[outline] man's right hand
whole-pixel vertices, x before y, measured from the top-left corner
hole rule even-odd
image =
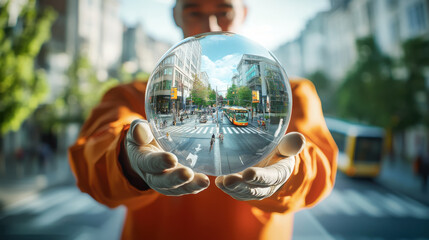
[[[189,168],[179,164],[177,158],[174,154],[166,152],[161,148],[155,140],[150,129],[148,122],[140,119],[133,121],[127,134],[125,141],[125,147],[128,159],[124,159],[124,161],[129,161],[130,170],[136,174],[131,174],[140,176],[147,185],[152,189],[162,194],[172,196],[178,196],[188,194],[195,194],[205,189],[209,186],[209,180],[207,176],[200,173],[196,173]]]

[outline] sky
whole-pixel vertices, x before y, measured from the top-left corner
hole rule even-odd
[[[249,10],[247,19],[243,27],[239,33],[259,43],[270,50],[275,50],[278,46],[299,36],[300,31],[304,28],[307,21],[316,15],[316,13],[329,9],[329,0],[246,0]],[[183,36],[180,30],[175,24],[172,16],[171,9],[174,4],[174,0],[121,0],[120,15],[126,25],[133,25],[140,22],[151,37],[173,44],[181,40]]]
[[[232,85],[232,76],[237,72],[236,68],[241,59],[243,54],[252,54],[268,58],[274,60],[266,50],[258,44],[254,44],[253,42],[241,37],[238,35],[210,35],[204,38],[199,38],[202,49],[202,58],[201,71],[207,73],[209,77],[209,82],[212,87],[217,89],[221,95],[225,96],[227,88]]]

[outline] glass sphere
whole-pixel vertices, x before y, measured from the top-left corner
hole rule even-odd
[[[272,53],[260,45],[240,35],[224,32],[199,34],[183,40],[168,50],[160,60],[149,79],[145,99],[146,115],[155,139],[163,149],[176,155],[180,163],[204,174],[217,176],[239,172],[258,163],[269,155],[275,149],[286,130],[290,119],[292,103],[291,91],[288,79],[284,70]]]

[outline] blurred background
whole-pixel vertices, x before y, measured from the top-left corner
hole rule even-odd
[[[311,0],[291,1],[272,0],[266,1],[248,0],[249,12],[248,20],[240,33],[257,41],[272,51],[283,65],[290,77],[304,77],[312,80],[320,96],[329,127],[340,149],[339,168],[335,187],[331,195],[315,207],[298,212],[295,218],[294,239],[429,239],[429,189],[427,182],[429,169],[429,0]],[[164,52],[183,37],[175,25],[171,13],[174,0],[0,0],[0,239],[118,239],[125,209],[108,209],[77,189],[68,164],[67,149],[75,140],[84,120],[106,90],[115,85],[132,81],[145,81]]]

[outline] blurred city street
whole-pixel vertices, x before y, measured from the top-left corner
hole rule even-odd
[[[290,117],[289,130],[303,133],[308,141],[295,168],[293,184],[284,185],[286,166],[276,169],[283,179],[267,187],[266,197],[271,197],[274,190],[291,190],[291,195],[281,196],[283,207],[298,208],[321,198],[325,189],[331,189],[334,172],[337,176],[332,192],[315,206],[295,212],[293,240],[336,239],[376,240],[429,239],[429,0],[332,0],[272,1],[246,0],[249,11],[239,4],[239,9],[246,12],[240,20],[244,25],[235,32],[261,45],[261,57],[246,48],[247,40],[229,44],[215,37],[212,45],[203,42],[204,37],[190,38],[194,44],[179,44],[180,40],[188,36],[172,11],[182,1],[168,0],[0,0],[0,153],[0,240],[19,239],[113,240],[120,239],[126,208],[110,209],[76,187],[76,178],[99,199],[116,201],[129,193],[128,183],[154,186],[134,176],[139,165],[129,153],[128,146],[122,135],[135,118],[144,118],[159,130],[156,140],[168,142],[163,147],[181,157],[182,163],[200,172],[220,175],[238,172],[255,164],[279,135],[281,122]],[[236,6],[226,1],[204,1],[194,2],[209,4],[220,2],[221,10],[198,13],[207,6],[192,12],[192,24],[213,23],[193,17],[209,17],[219,24],[218,17],[230,16],[237,21]],[[215,221],[215,214],[204,214],[196,204],[181,205],[167,204],[173,198],[167,198],[149,219],[154,225],[183,215],[165,215],[153,222],[152,217],[169,206],[180,209],[195,207],[194,212]],[[269,234],[285,229],[281,218],[263,222]],[[286,106],[295,109],[285,119],[282,113]],[[232,225],[234,230],[221,232],[232,236],[236,226],[249,226],[229,217],[242,225]],[[279,209],[268,199],[268,209]],[[156,234],[164,232],[148,228]],[[228,36],[233,29],[225,28]]]
[[[351,179],[338,171],[335,188],[326,199],[311,209],[303,210],[295,214],[294,239],[429,239],[429,193],[424,194],[420,192],[420,182],[414,176],[403,174],[397,185],[393,183],[395,177],[400,175],[390,176],[395,173],[395,169],[387,166],[377,179]],[[6,207],[0,214],[0,239],[119,239],[126,208],[121,207],[112,210],[96,202],[86,194],[80,192],[71,182],[49,188],[41,192],[34,193]],[[422,201],[410,196],[420,196]],[[408,183],[408,189],[404,188]]]

